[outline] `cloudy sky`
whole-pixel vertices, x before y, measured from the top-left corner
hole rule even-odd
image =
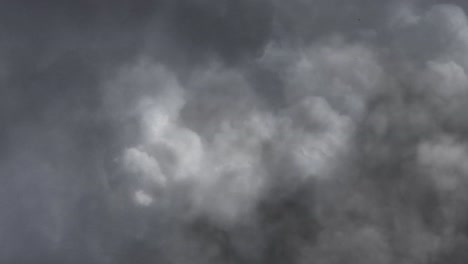
[[[297,264],[460,264],[468,262],[468,2],[459,0],[135,0],[4,0],[0,2],[0,263],[13,264]]]

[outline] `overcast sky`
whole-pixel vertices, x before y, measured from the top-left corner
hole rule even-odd
[[[0,263],[24,264],[173,264],[343,264],[468,264],[468,1],[407,0],[99,0],[0,0]]]

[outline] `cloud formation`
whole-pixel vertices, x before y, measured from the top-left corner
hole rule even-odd
[[[287,263],[465,263],[468,234],[467,188],[468,178],[467,119],[465,113],[468,100],[468,23],[465,3],[460,1],[347,1],[205,0],[105,1],[46,1],[38,3],[27,1],[5,1],[0,4],[0,131],[0,263]]]

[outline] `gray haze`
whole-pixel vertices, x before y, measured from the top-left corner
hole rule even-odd
[[[49,0],[39,1],[5,0],[0,2],[0,263],[25,264],[171,264],[295,264],[423,264],[468,263],[468,5],[465,1],[407,0],[403,1],[363,0]]]

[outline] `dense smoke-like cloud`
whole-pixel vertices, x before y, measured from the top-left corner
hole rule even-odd
[[[468,259],[468,164],[468,119],[465,114],[468,97],[468,6],[464,1],[274,0],[35,1],[5,1],[0,4],[0,263],[218,263],[389,263],[465,263]]]

